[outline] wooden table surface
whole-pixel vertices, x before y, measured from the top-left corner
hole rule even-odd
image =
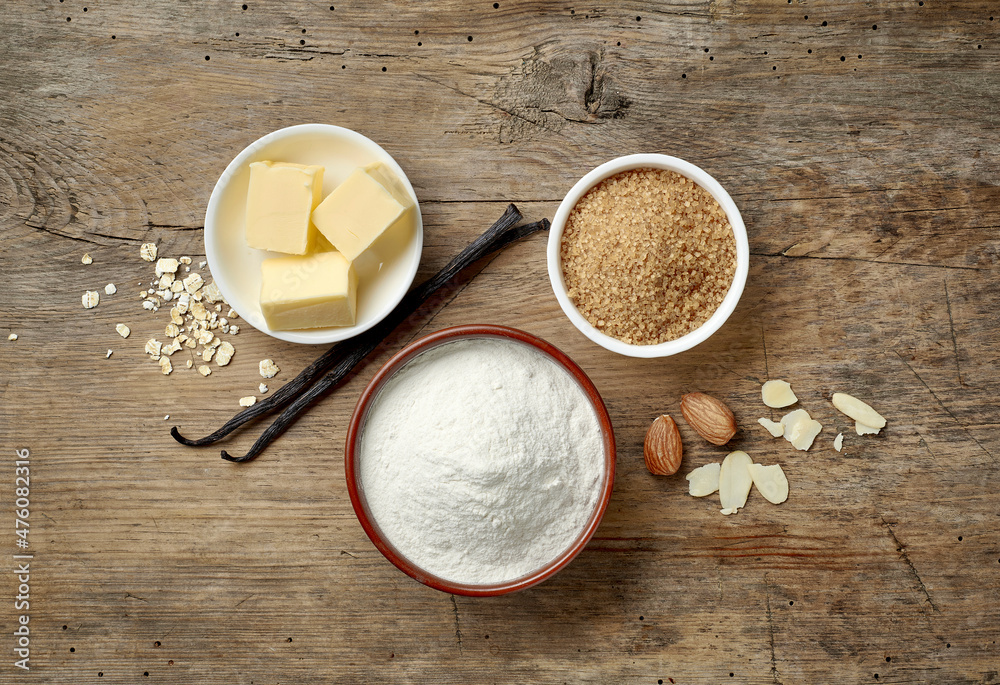
[[[876,683],[1000,683],[1000,488],[998,282],[1000,210],[1000,7],[994,2],[782,0],[638,3],[458,2],[415,3],[35,1],[6,2],[0,22],[0,534],[0,683]],[[325,348],[283,343],[243,325],[232,364],[204,378],[177,361],[170,377],[142,352],[146,339],[162,335],[168,312],[143,310],[138,292],[153,275],[138,246],[153,241],[163,256],[204,259],[203,222],[210,191],[225,166],[246,144],[275,129],[309,121],[347,126],[379,142],[406,170],[420,200],[426,229],[420,279],[438,269],[515,201],[529,220],[551,216],[569,187],[595,165],[625,153],[661,151],[701,165],[730,191],[746,220],[752,255],[746,290],[734,315],[710,341],[672,359],[640,360],[617,356],[590,343],[565,319],[547,282],[544,235],[536,235],[475,266],[467,285],[450,287],[402,325],[339,389],[316,405],[258,460],[241,466],[221,461],[217,448],[185,449],[167,435],[172,424],[195,436],[220,426],[258,386],[258,360],[272,357],[281,369],[270,391],[289,380]],[[378,554],[353,515],[342,471],[347,422],[361,389],[387,357],[416,336],[462,323],[502,323],[540,335],[565,351],[589,374],[607,402],[618,440],[617,481],[605,519],[590,545],[560,574],[531,590],[491,600],[454,597],[413,582]],[[689,498],[683,477],[651,477],[641,460],[644,430],[659,412],[679,417],[679,396],[700,389],[730,404],[743,429],[728,447],[709,446],[679,419],[686,450],[682,473],[739,448],[786,471],[792,494],[778,507],[753,492],[743,512],[723,518],[716,498]],[[760,383],[785,378],[825,429],[807,454],[765,434],[755,419],[781,416],[760,402]],[[866,398],[889,419],[882,434],[859,438],[828,400],[836,390]],[[30,533],[16,535],[15,450],[30,450]],[[30,608],[19,609],[16,555],[29,555]],[[29,617],[29,671],[15,666],[20,616]],[[255,424],[221,445],[245,451],[263,426]],[[84,290],[101,290],[99,307],[81,308]],[[831,447],[839,431],[847,436],[842,454]],[[119,321],[132,327],[128,340],[115,334]]]

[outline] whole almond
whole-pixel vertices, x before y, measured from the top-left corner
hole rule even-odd
[[[647,469],[655,475],[671,475],[677,472],[682,460],[682,445],[680,435],[675,422],[670,416],[662,415],[655,419],[646,434],[644,444],[644,458]]]
[[[698,392],[684,395],[681,400],[681,412],[690,426],[710,443],[717,445],[722,445],[726,443],[735,435],[737,428],[735,418],[732,412],[722,401],[703,393]]]

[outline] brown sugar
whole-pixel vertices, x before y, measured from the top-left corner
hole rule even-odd
[[[709,192],[691,180],[673,171],[645,168],[622,172],[602,181],[583,196],[569,214],[561,242],[562,268],[568,295],[585,319],[605,334],[630,344],[649,345],[677,339],[703,325],[721,304],[733,280],[736,267],[736,246],[733,232],[725,212]]]

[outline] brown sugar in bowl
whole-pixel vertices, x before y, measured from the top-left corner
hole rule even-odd
[[[725,322],[740,299],[748,271],[749,245],[740,212],[728,194],[708,173],[683,160],[657,153],[625,156],[599,166],[581,179],[569,192],[555,215],[548,243],[548,270],[554,291],[561,306],[574,325],[590,339],[609,350],[633,357],[658,357],[676,354],[703,342]]]

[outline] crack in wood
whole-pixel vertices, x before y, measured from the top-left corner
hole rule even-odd
[[[750,255],[756,257],[780,257],[790,259],[810,259],[830,261],[845,261],[865,263],[880,265],[915,267],[967,271],[989,271],[989,269],[974,267],[953,265],[901,262],[870,259],[855,257],[823,256],[807,254],[801,255],[788,255],[781,252],[751,252]]]
[[[968,428],[943,402],[934,391],[902,356],[897,350],[893,352],[937,402],[942,409],[946,412],[976,445],[992,459],[994,463],[998,463],[997,458],[970,432]]]
[[[770,663],[770,669],[773,683],[776,685],[782,685],[776,665],[774,628],[773,623],[773,617],[770,599],[770,585],[767,572],[764,576],[765,585],[766,607],[766,613],[769,635]]]
[[[460,655],[463,653],[463,649],[462,636],[460,626],[459,612],[456,597],[451,594],[451,601],[453,609],[455,621],[455,633]]]
[[[949,327],[955,361],[956,369],[959,385],[962,387],[967,387],[963,379],[955,330],[954,321],[947,282],[945,278],[944,285],[944,289],[949,322]]]
[[[882,522],[894,542],[901,557],[910,570],[911,574],[919,586],[927,601],[935,612],[940,612],[921,578],[915,566],[910,559],[903,544],[899,540],[890,524],[885,520],[884,516],[879,516]]]

